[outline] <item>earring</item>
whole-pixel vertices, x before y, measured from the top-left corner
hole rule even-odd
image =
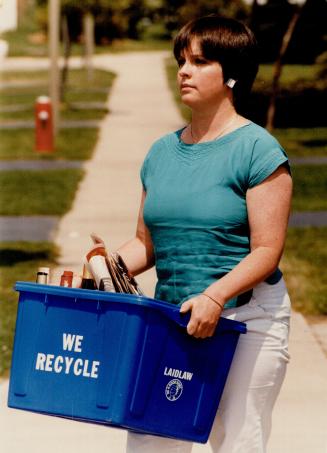
[[[236,82],[236,80],[231,78],[229,78],[226,83],[227,86],[231,88],[233,88],[235,86]]]

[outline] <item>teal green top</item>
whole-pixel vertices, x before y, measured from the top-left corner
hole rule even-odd
[[[288,162],[285,152],[277,141],[263,128],[252,122],[214,141],[196,144],[185,144],[181,139],[182,129],[161,138],[153,144],[144,161],[141,171],[141,178],[146,194],[144,209],[144,220],[150,232],[154,248],[156,268],[158,281],[156,287],[155,298],[176,304],[180,304],[189,298],[204,291],[208,286],[234,268],[250,251],[249,229],[246,202],[246,190],[260,183],[275,171],[279,166]],[[226,308],[236,306],[236,299],[231,299],[225,306]]]

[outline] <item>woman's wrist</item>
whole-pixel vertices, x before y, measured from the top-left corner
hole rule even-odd
[[[205,291],[201,294],[205,296],[210,300],[220,307],[222,311],[224,308],[224,303],[216,298],[212,296]]]

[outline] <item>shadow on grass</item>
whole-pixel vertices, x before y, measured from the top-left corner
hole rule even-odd
[[[299,141],[299,144],[304,146],[315,147],[321,147],[327,145],[327,141],[322,139],[310,139],[306,140],[303,140]]]
[[[51,254],[48,250],[30,251],[25,251],[17,249],[2,249],[0,252],[0,266],[11,266],[22,262],[38,260],[47,260],[51,259]]]

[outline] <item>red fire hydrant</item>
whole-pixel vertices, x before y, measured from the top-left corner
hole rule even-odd
[[[53,152],[54,150],[53,123],[52,120],[52,108],[50,98],[47,96],[40,96],[36,99],[35,108],[35,150],[39,152]]]

